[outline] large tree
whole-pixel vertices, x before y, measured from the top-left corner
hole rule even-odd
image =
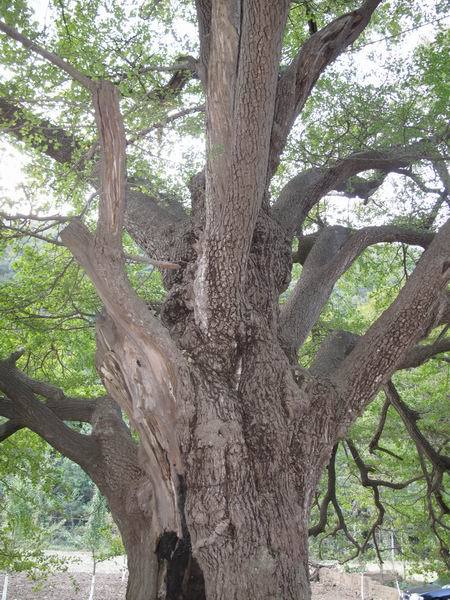
[[[34,230],[35,237],[48,241],[48,232],[64,221],[59,237],[91,279],[104,308],[96,323],[96,366],[108,393],[127,413],[139,436],[144,456],[143,467],[151,483],[151,526],[159,543],[179,544],[192,555],[182,561],[196,566],[197,596],[212,599],[284,598],[308,599],[308,520],[318,481],[338,442],[384,384],[392,405],[401,406],[389,381],[393,373],[424,350],[415,346],[432,328],[449,319],[445,288],[450,276],[450,221],[434,233],[433,226],[446,195],[440,192],[436,210],[420,228],[394,223],[360,228],[321,225],[316,233],[304,236],[305,223],[322,198],[333,190],[368,198],[390,172],[410,173],[411,165],[428,160],[447,180],[441,154],[447,134],[437,119],[433,132],[400,136],[402,143],[359,145],[327,163],[305,169],[286,182],[274,197],[271,186],[292,130],[321,74],[364,32],[382,1],[343,2],[327,15],[325,3],[315,16],[313,3],[263,0],[259,2],[196,0],[200,58],[180,56],[174,65],[142,64],[143,44],[152,42],[140,29],[133,35],[133,19],[125,28],[130,37],[101,41],[102,27],[95,28],[96,7],[88,23],[90,43],[99,43],[101,50],[94,63],[76,23],[77,8],[60,6],[61,18],[49,43],[31,40],[33,29],[20,7],[6,15],[0,29],[8,38],[3,51],[7,67],[18,64],[10,49],[24,46],[23,67],[32,82],[29,57],[47,60],[44,70],[58,68],[60,95],[70,78],[78,85],[60,125],[71,123],[71,132],[53,121],[52,111],[32,110],[32,91],[13,78],[2,89],[0,112],[4,130],[78,173],[100,198],[95,232],[89,219],[54,216]],[[298,366],[297,356],[321,314],[336,282],[368,245],[397,241],[426,249],[394,301],[359,338],[341,334],[326,339],[308,370]],[[205,111],[206,165],[190,179],[190,208],[170,194],[150,192],[142,175],[145,155],[138,158],[133,147],[145,134],[195,110]],[[152,312],[127,277],[123,235],[125,230],[145,254],[141,259],[161,268],[167,293],[158,315]],[[164,114],[193,77],[207,103]],[[3,367],[1,385],[9,399],[26,405]],[[278,303],[290,283],[293,260],[304,267],[285,304]],[[95,114],[96,135],[80,120],[87,96]],[[38,215],[9,215],[10,231],[21,232],[21,221],[42,220]],[[167,69],[174,75],[149,90],[146,75]],[[145,112],[146,103],[160,108],[155,117]],[[121,58],[115,65],[107,51],[114,47]],[[291,56],[285,47],[297,41],[299,46]],[[295,25],[305,27],[309,34],[295,35]],[[370,180],[359,177],[364,171],[376,171]],[[359,451],[349,443],[357,462]],[[143,7],[139,19],[149,20]],[[300,243],[293,255],[294,239]]]

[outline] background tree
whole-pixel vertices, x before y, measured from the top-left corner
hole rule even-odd
[[[120,543],[117,543],[117,538],[113,538],[113,533],[111,529],[111,523],[108,522],[108,512],[105,498],[101,495],[98,490],[95,490],[90,506],[89,517],[86,526],[84,541],[91,552],[93,565],[92,573],[95,578],[97,563],[109,558],[123,554],[123,548]],[[92,587],[94,588],[94,578]]]
[[[192,560],[201,570],[206,598],[308,598],[307,553],[308,518],[319,478],[340,438],[379,390],[399,368],[443,348],[422,349],[414,346],[447,318],[447,298],[444,292],[449,276],[449,222],[435,234],[445,200],[446,182],[425,223],[388,222],[362,227],[328,225],[316,212],[323,197],[333,190],[368,198],[394,170],[423,185],[411,166],[431,162],[444,180],[445,129],[436,104],[417,132],[410,124],[414,111],[397,114],[359,137],[352,126],[320,164],[301,161],[299,173],[274,182],[272,200],[269,187],[287,148],[288,138],[299,116],[322,72],[355,41],[373,19],[379,30],[411,14],[411,7],[368,0],[359,6],[343,1],[332,10],[321,2],[313,20],[319,31],[312,33],[310,8],[306,3],[238,2],[221,3],[197,0],[195,17],[199,31],[199,60],[186,58],[189,44],[178,43],[171,67],[153,50],[155,23],[170,23],[172,5],[163,2],[143,8],[140,13],[115,5],[106,15],[96,3],[89,5],[88,20],[81,17],[82,4],[60,5],[57,26],[43,42],[31,42],[36,30],[22,4],[5,9],[3,63],[16,69],[7,82],[1,104],[4,129],[62,165],[50,183],[73,197],[73,212],[85,220],[54,215],[31,232],[38,238],[64,244],[89,276],[105,309],[97,321],[96,365],[109,394],[129,415],[139,434],[152,491],[152,529],[173,548],[192,548]],[[426,249],[396,298],[361,336],[335,335],[323,342],[308,370],[297,365],[297,355],[318,321],[336,282],[370,244],[400,242]],[[206,98],[206,167],[190,180],[191,211],[170,185],[164,187],[139,140],[189,112],[204,110],[201,94]],[[126,274],[123,228],[146,255],[138,259],[161,267],[167,294],[158,315],[151,311]],[[5,215],[9,235],[23,235],[29,221],[41,223],[41,215]],[[293,260],[302,264],[301,275],[280,310],[278,301],[289,285]],[[35,101],[36,81],[52,81],[43,112]],[[10,400],[17,391],[6,367],[0,385]],[[95,233],[92,201],[85,201],[88,186],[100,197]],[[349,447],[363,477],[368,470],[351,441]],[[47,60],[43,67],[30,64],[28,51]],[[307,236],[307,218],[317,221],[319,229]],[[168,114],[180,100],[200,100]],[[178,3],[190,18],[192,4]],[[13,39],[26,49],[11,52]],[[360,173],[372,171],[374,176],[361,180]],[[293,240],[298,239],[298,249],[292,257]],[[326,135],[316,149],[331,142]],[[174,597],[183,590],[166,590]],[[309,134],[300,131],[300,144]],[[57,110],[62,98],[65,112]]]
[[[54,468],[50,463],[46,446],[39,438],[33,438],[29,433],[26,437],[18,438],[12,443],[4,443],[0,457],[0,491],[2,507],[0,518],[0,568],[2,572],[21,571],[26,570],[34,579],[53,570],[64,567],[64,561],[45,555],[45,549],[52,534],[58,525],[48,521],[48,514],[55,504],[48,500],[48,493],[57,479]]]

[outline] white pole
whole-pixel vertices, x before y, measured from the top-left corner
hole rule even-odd
[[[94,598],[95,580],[95,573],[92,577],[91,587],[90,592],[89,599],[87,600],[93,600]]]
[[[402,595],[399,584],[398,579],[397,573],[395,565],[395,548],[394,533],[392,529],[391,534],[391,555],[393,570],[396,576],[396,586],[399,597],[400,599]]]
[[[8,574],[5,574],[3,587],[2,596],[2,600],[7,600],[8,581]]]
[[[362,572],[361,575],[361,600],[364,600],[364,572]]]
[[[127,570],[127,558],[124,554],[123,558],[122,571],[122,582],[125,581],[126,574]]]
[[[393,571],[396,572],[395,565],[395,548],[394,533],[392,529],[391,531],[391,556]]]

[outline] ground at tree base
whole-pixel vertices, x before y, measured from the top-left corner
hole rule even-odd
[[[10,575],[8,590],[8,600],[88,600],[91,584],[91,575],[84,573],[63,573],[50,576],[45,582],[38,583],[31,581],[23,574],[14,574]],[[126,581],[122,581],[120,575],[106,574],[98,574],[96,580],[94,600],[125,600]]]
[[[8,600],[88,600],[91,582],[91,575],[84,573],[64,573],[50,576],[46,582],[42,584],[36,590],[36,583],[31,581],[23,574],[11,574],[8,590]],[[117,574],[98,574],[96,577],[95,600],[124,600],[125,596],[126,582]],[[312,584],[312,600],[355,600],[360,599],[360,594],[355,591],[349,591],[338,585],[328,582]],[[369,596],[365,600],[373,600]],[[0,580],[2,586],[3,576]],[[375,600],[385,600],[379,598]]]

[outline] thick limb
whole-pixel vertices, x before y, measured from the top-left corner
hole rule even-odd
[[[298,350],[303,344],[320,315],[325,304],[328,300],[337,281],[350,267],[363,250],[369,246],[378,243],[395,241],[428,247],[433,238],[433,234],[427,231],[422,232],[417,230],[394,226],[367,227],[359,230],[353,230],[339,226],[325,228],[319,233],[310,250],[303,253],[303,269],[299,279],[287,301],[281,308],[279,332],[280,340],[290,359],[294,361]]]

